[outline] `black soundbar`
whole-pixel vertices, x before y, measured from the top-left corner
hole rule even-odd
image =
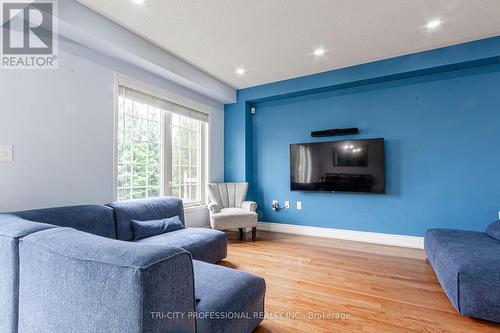
[[[332,129],[320,131],[315,131],[311,132],[311,136],[314,137],[321,137],[332,136],[359,134],[358,128],[344,128],[342,129]]]

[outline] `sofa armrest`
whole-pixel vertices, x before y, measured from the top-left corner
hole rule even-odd
[[[208,206],[208,208],[210,212],[210,214],[215,214],[220,212],[220,209],[216,203],[209,203]]]
[[[254,212],[256,212],[257,207],[257,203],[253,201],[243,201],[241,207],[241,208]]]
[[[56,228],[56,226],[49,224],[36,222],[27,220],[12,214],[0,214],[0,236],[2,236],[13,239],[18,239],[32,233],[47,229]]]
[[[192,315],[195,310],[194,280],[191,254],[180,248],[126,242],[109,239],[67,228],[59,228],[42,231],[23,238],[20,243],[20,265],[19,332],[125,332],[129,333],[152,332],[195,332],[195,322]]]
[[[19,251],[19,239],[27,235],[47,229],[56,228],[52,225],[29,221],[17,216],[9,214],[0,214],[0,332],[17,332],[18,314],[18,301],[19,287],[18,283],[19,273],[19,265],[18,261]]]

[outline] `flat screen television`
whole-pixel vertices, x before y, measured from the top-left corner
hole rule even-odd
[[[320,142],[312,143],[290,144],[290,178],[292,191],[314,191],[349,192],[385,193],[384,150],[384,139],[379,138],[375,139]]]

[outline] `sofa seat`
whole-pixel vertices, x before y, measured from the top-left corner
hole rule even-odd
[[[264,311],[264,299],[266,288],[265,282],[263,278],[244,272],[217,265],[213,265],[193,260],[195,287],[195,294],[199,301],[197,305],[197,333],[216,333],[229,332],[248,333],[253,331],[263,319]]]
[[[245,209],[239,208],[225,208],[220,210],[220,212],[212,214],[212,224],[218,228],[216,229],[227,229],[236,228],[253,227],[257,227],[257,222],[258,218],[256,213]]]
[[[191,253],[193,259],[211,263],[215,263],[225,258],[227,254],[227,240],[225,234],[222,232],[205,228],[188,228],[179,230],[151,237],[135,241],[141,243],[179,247]]]
[[[454,307],[463,315],[493,321],[500,322],[500,242],[484,233],[479,232],[444,229],[432,229],[427,232],[424,240],[426,254],[442,286]]]

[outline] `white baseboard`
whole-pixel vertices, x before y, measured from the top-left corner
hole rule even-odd
[[[318,237],[330,238],[347,240],[380,244],[405,247],[423,249],[424,245],[423,237],[379,233],[340,229],[327,228],[310,226],[295,225],[279,223],[259,222],[258,225],[258,230],[284,233],[304,235]]]

